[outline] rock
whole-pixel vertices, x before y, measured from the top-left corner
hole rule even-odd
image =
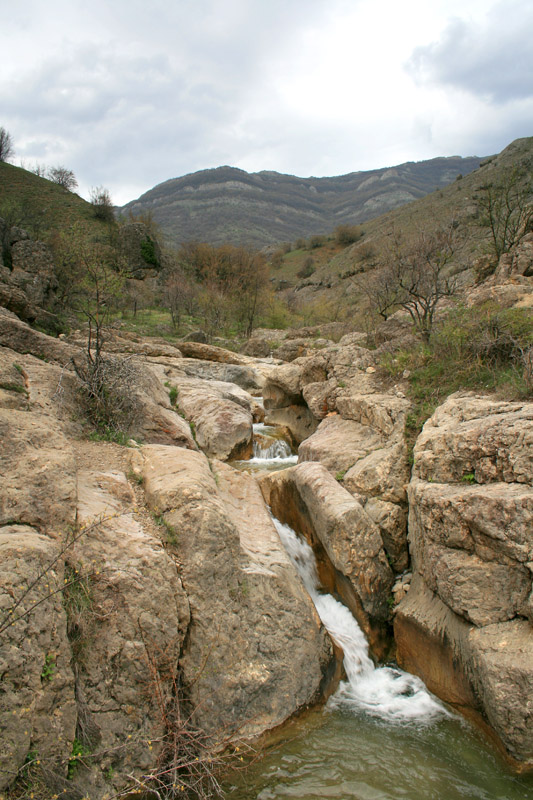
[[[187,342],[195,342],[200,343],[207,344],[208,338],[205,332],[201,330],[196,330],[198,331],[193,331],[188,334],[184,337],[183,337],[182,341]]]
[[[28,324],[0,308],[0,344],[20,353],[29,353],[45,361],[54,361],[65,366],[72,358],[80,353],[79,349],[62,340],[56,339],[31,328]]]
[[[177,684],[177,662],[189,622],[189,608],[174,561],[165,551],[160,540],[145,528],[133,511],[135,499],[123,472],[81,471],[78,477],[78,522],[86,529],[68,555],[69,567],[84,576],[91,602],[71,621],[74,661],[77,669],[80,709],[91,737],[93,748],[104,754],[96,760],[95,770],[101,772],[112,766],[117,779],[124,783],[129,774],[138,775],[156,766],[158,751],[158,739],[165,731],[165,715],[169,710]],[[153,752],[147,745],[147,741],[154,741]]]
[[[316,429],[318,422],[316,418],[313,414],[306,406],[300,405],[291,405],[287,407],[272,409],[266,412],[264,419],[265,423],[274,425],[283,426],[288,428],[294,441],[298,444],[309,437]]]
[[[389,615],[388,601],[393,583],[393,575],[387,562],[379,529],[365,512],[360,503],[333,478],[322,465],[315,463],[302,463],[294,467],[260,478],[260,486],[275,515],[307,538],[313,546],[317,555],[321,580],[328,590],[336,591],[355,615],[377,653],[383,655],[387,646],[386,621]]]
[[[498,482],[511,482],[530,483],[533,472],[533,403],[512,403],[457,393],[449,397],[426,423],[414,449],[414,475],[419,478],[444,483],[458,482],[471,476],[477,483]]]
[[[72,447],[55,422],[50,417],[16,409],[0,409],[0,440],[2,444],[0,451],[0,524],[29,525],[53,536],[61,536],[75,523],[75,507],[76,491],[74,457]]]
[[[399,663],[421,675],[431,689],[444,698],[481,712],[496,732],[512,756],[533,766],[533,716],[530,699],[533,695],[533,636],[530,623],[533,619],[532,584],[533,560],[533,491],[532,480],[533,404],[511,403],[476,396],[453,394],[429,419],[414,447],[415,465],[409,491],[409,537],[415,575],[408,595],[399,605],[394,619]]]
[[[315,432],[299,446],[299,455],[300,462],[309,461],[317,461],[324,465],[334,476],[341,472],[347,472],[357,461],[382,445],[384,439],[369,428],[351,420],[346,420],[337,415],[331,415],[322,421]]]
[[[328,381],[310,383],[304,386],[302,393],[305,401],[308,407],[316,418],[318,420],[325,418],[328,414],[336,408],[336,396],[335,392],[336,386],[336,381],[332,379]]]
[[[364,510],[379,528],[383,542],[385,550],[395,573],[401,573],[407,568],[409,561],[409,555],[406,543],[407,511],[396,503],[388,502],[375,498],[370,498],[364,505]]]
[[[232,458],[245,458],[251,454],[252,447],[253,417],[252,412],[240,395],[239,402],[235,402],[235,396],[227,389],[221,388],[220,384],[212,385],[210,382],[191,381],[180,381],[177,403],[179,409],[194,427],[196,441],[199,447],[209,455],[225,460]]]
[[[2,732],[2,746],[0,750],[0,789],[5,789],[16,777],[30,751],[37,752],[48,768],[64,775],[75,735],[77,718],[74,689],[74,677],[70,663],[70,649],[67,638],[66,620],[61,591],[55,591],[63,585],[64,575],[60,541],[49,538],[30,526],[9,524],[0,528],[0,672],[2,676],[0,698],[0,724]],[[43,572],[43,580],[35,582]]]
[[[420,676],[430,690],[446,701],[475,713],[491,725],[510,754],[526,767],[533,767],[533,733],[531,703],[533,695],[533,640],[529,623],[524,620],[515,620],[479,628],[473,627],[456,615],[434,594],[426,587],[420,576],[415,575],[410,591],[397,608],[394,622],[397,660],[401,667]]]
[[[147,502],[155,513],[163,515],[166,523],[176,531],[178,556],[182,565],[182,580],[191,606],[191,621],[184,655],[180,662],[185,683],[190,692],[197,722],[209,732],[224,731],[224,736],[257,734],[276,725],[320,695],[332,663],[332,649],[306,593],[279,540],[253,479],[219,462],[213,462],[212,472],[204,455],[174,448],[148,446],[142,448]],[[250,515],[254,518],[253,533],[250,527]]]
[[[300,381],[302,370],[301,365],[292,363],[269,369],[267,376],[266,382],[263,388],[263,394],[265,410],[281,408],[285,408],[291,405],[299,404],[303,404]]]
[[[473,683],[482,705],[486,717],[509,751],[515,758],[533,767],[533,638],[530,625],[524,620],[513,621],[471,630],[469,640],[471,662],[477,666],[473,676]]]
[[[242,350],[243,354],[254,357],[265,358],[270,357],[272,349],[271,342],[267,339],[254,337],[248,340]]]
[[[185,358],[177,364],[173,362],[186,375],[190,377],[208,381],[216,381],[234,384],[247,391],[257,392],[261,390],[265,381],[261,371],[258,367],[250,365],[238,365],[221,363]]]
[[[309,354],[309,342],[304,339],[292,339],[281,344],[275,351],[276,357],[286,362],[291,362],[298,358]]]
[[[427,584],[456,612],[477,625],[485,625],[512,618],[519,613],[525,613],[525,602],[531,590],[531,575],[526,565],[533,561],[533,488],[518,484],[492,484],[485,486],[468,486],[446,485],[413,481],[409,488],[410,506],[410,539],[413,557]]]
[[[247,357],[219,347],[194,341],[186,341],[182,340],[179,344],[179,348],[185,358],[192,358],[221,363],[245,366],[250,365],[251,359]]]

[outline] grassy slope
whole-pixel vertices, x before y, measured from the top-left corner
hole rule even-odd
[[[0,218],[7,207],[15,205],[22,206],[22,227],[32,227],[39,237],[48,240],[55,230],[66,231],[78,224],[89,234],[98,234],[102,229],[103,223],[96,219],[91,205],[76,194],[48,180],[21,168],[0,161]]]
[[[272,270],[274,285],[284,284],[296,290],[303,302],[343,295],[357,305],[361,298],[354,289],[350,276],[360,271],[370,270],[387,259],[387,245],[392,231],[399,231],[408,238],[422,230],[434,230],[455,219],[459,222],[458,243],[454,260],[455,270],[461,271],[467,268],[477,256],[488,250],[489,232],[479,224],[475,195],[482,185],[490,181],[497,181],[508,171],[518,165],[531,175],[533,163],[533,137],[515,141],[499,155],[488,160],[479,169],[450,185],[388,213],[363,223],[364,236],[360,242],[344,248],[336,247],[332,234],[322,248],[295,250],[285,256],[281,266]],[[301,280],[296,275],[309,255],[314,259],[316,269],[311,277]]]

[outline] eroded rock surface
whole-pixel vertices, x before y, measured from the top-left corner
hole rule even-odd
[[[294,467],[261,478],[260,482],[264,495],[276,516],[304,534],[315,548],[323,582],[327,588],[337,591],[355,615],[378,653],[383,654],[386,644],[386,625],[389,615],[388,602],[393,582],[393,574],[387,561],[379,528],[356,499],[329,474],[325,467],[317,463],[303,463]]]
[[[332,648],[297,574],[284,551],[253,480],[218,462],[211,466],[204,455],[174,448],[147,446],[142,449],[146,494],[149,505],[175,532],[178,555],[183,566],[181,576],[191,609],[191,620],[185,653],[181,661],[185,683],[190,689],[197,721],[213,733],[222,730],[232,734],[253,734],[280,723],[295,711],[318,697],[332,661]],[[242,507],[240,499],[250,503],[255,515],[252,522],[249,510]]]
[[[399,661],[420,674],[439,695],[443,679],[437,663],[440,657],[457,665],[463,688],[467,684],[470,697],[463,697],[463,703],[479,710],[495,729],[511,754],[521,761],[533,763],[533,634],[532,627],[533,513],[532,459],[533,455],[533,404],[502,402],[470,395],[454,395],[449,398],[425,425],[414,449],[415,464],[410,489],[409,536],[416,578],[405,600],[399,605],[395,624]]]

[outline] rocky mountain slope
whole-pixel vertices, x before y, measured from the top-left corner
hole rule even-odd
[[[448,157],[419,162],[410,162],[393,167],[353,173],[337,177],[305,178],[265,171],[251,174],[228,166],[201,171],[162,183],[123,207],[122,212],[150,212],[171,244],[178,246],[183,242],[194,240],[218,244],[226,242],[262,247],[316,234],[328,233],[341,224],[362,222],[425,195],[454,181],[459,174],[468,174],[479,166],[481,158]]]

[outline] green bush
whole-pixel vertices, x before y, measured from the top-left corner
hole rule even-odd
[[[143,259],[146,263],[158,268],[161,265],[157,256],[156,246],[154,241],[151,237],[147,235],[145,239],[142,240],[140,245],[141,255]]]

